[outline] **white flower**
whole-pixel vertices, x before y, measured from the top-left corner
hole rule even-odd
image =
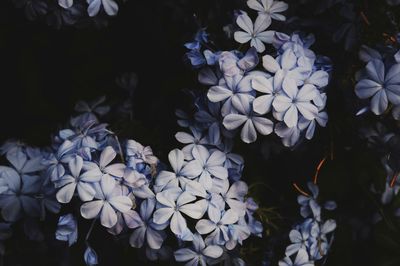
[[[81,214],[84,218],[88,219],[92,219],[100,215],[100,220],[102,225],[108,228],[113,227],[117,222],[117,216],[116,211],[121,211],[119,212],[124,213],[128,211],[132,208],[133,204],[132,200],[128,196],[124,196],[117,193],[118,189],[114,190],[116,187],[116,183],[114,179],[108,175],[104,175],[100,181],[100,185],[96,190],[96,195],[95,198],[99,199],[84,203],[81,207]]]
[[[60,203],[69,203],[73,197],[76,187],[79,196],[82,201],[88,201],[92,200],[96,192],[92,185],[90,183],[99,181],[89,177],[81,178],[81,171],[83,164],[83,159],[79,156],[74,157],[76,158],[71,159],[69,163],[69,167],[71,174],[65,175],[56,183],[56,187],[61,187],[56,195],[57,199]]]
[[[264,31],[269,27],[271,23],[271,18],[267,16],[258,16],[254,24],[253,23],[250,18],[246,13],[242,13],[244,14],[239,15],[236,21],[239,27],[245,31],[238,31],[234,33],[234,39],[238,42],[242,44],[246,43],[250,41],[250,46],[255,47],[258,53],[262,53],[265,49],[264,43],[272,43],[275,31]]]
[[[164,224],[170,220],[170,228],[172,232],[176,235],[180,236],[184,234],[187,229],[187,224],[185,219],[182,215],[182,212],[192,218],[197,219],[201,218],[204,214],[207,208],[206,203],[207,202],[201,201],[190,203],[196,200],[195,196],[188,192],[184,192],[179,188],[172,188],[159,193],[156,196],[157,201],[163,206],[159,208],[154,212],[153,220],[155,224]]]
[[[288,127],[291,128],[297,126],[299,118],[299,113],[308,120],[312,120],[316,118],[318,114],[318,108],[311,102],[316,96],[316,89],[313,85],[307,84],[305,85],[299,90],[294,80],[287,80],[289,81],[283,84],[283,90],[285,93],[277,96],[273,102],[273,106],[277,113],[275,115],[276,118],[281,121],[283,120]]]
[[[275,20],[284,21],[286,20],[285,16],[284,16],[278,13],[288,10],[288,4],[284,2],[280,1],[268,0],[248,0],[247,5],[252,9],[258,11],[259,15],[263,15]]]
[[[107,15],[112,16],[116,15],[118,11],[118,6],[116,2],[112,0],[87,0],[87,1],[89,5],[87,10],[90,17],[93,17],[96,16],[99,12],[102,5],[105,11]]]

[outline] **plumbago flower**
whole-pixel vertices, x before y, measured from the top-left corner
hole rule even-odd
[[[150,187],[158,159],[154,156],[150,147],[146,147],[133,140],[126,140],[120,143],[115,135],[108,129],[106,124],[100,123],[99,116],[105,115],[111,108],[106,105],[102,105],[105,99],[101,98],[90,104],[79,102],[76,109],[80,114],[70,120],[70,128],[62,129],[53,139],[52,147],[45,153],[22,146],[18,143],[9,142],[2,147],[1,152],[6,154],[15,169],[8,167],[4,167],[2,187],[4,198],[2,209],[3,217],[7,220],[14,221],[24,213],[31,216],[36,216],[35,212],[40,210],[40,206],[52,207],[48,198],[49,195],[57,199],[56,206],[60,207],[59,203],[80,205],[80,215],[86,219],[93,219],[92,225],[98,220],[111,234],[119,234],[124,231],[141,228],[149,222],[150,215],[153,211],[149,202],[155,202],[155,194]],[[78,235],[78,215],[73,213],[60,217],[56,234],[57,240],[66,241],[71,245],[75,243]],[[143,232],[147,232],[147,241],[152,249],[160,248],[161,244],[157,245],[157,239],[162,236],[164,232],[157,233],[160,227],[149,224]],[[89,246],[83,256],[87,265],[95,265],[99,261],[94,249]],[[52,188],[53,194],[45,191],[45,195],[37,198],[45,200],[45,204],[35,203],[36,198],[31,199],[42,189],[43,182]],[[133,209],[143,203],[141,215]],[[41,171],[41,176],[36,176],[37,171]],[[89,230],[86,239],[90,236],[91,230]],[[134,247],[138,241],[132,241]]]
[[[287,19],[283,15],[278,13],[285,12],[288,8],[288,4],[282,1],[266,0],[248,0],[247,3],[248,7],[254,10],[258,11],[258,14],[261,15],[277,20],[281,21],[285,21]]]
[[[93,18],[93,23],[97,25],[104,24],[106,21],[105,17],[117,15],[119,8],[117,1],[111,0],[36,0],[14,0],[13,2],[17,8],[24,8],[26,16],[30,20],[35,20],[41,17],[45,17],[48,24],[58,29],[63,26],[72,26],[84,21],[87,22],[89,18]]]
[[[334,237],[333,232],[336,228],[336,223],[333,219],[323,220],[321,214],[322,207],[319,205],[318,200],[319,188],[313,183],[309,181],[308,186],[311,192],[311,195],[306,194],[298,196],[298,202],[301,206],[300,213],[305,220],[301,223],[298,224],[290,231],[289,236],[291,243],[286,249],[285,253],[286,257],[279,262],[279,266],[296,265],[315,265],[315,262],[321,260],[327,255],[332,243]],[[336,207],[336,203],[332,201],[328,201],[324,205],[325,210],[334,210]],[[294,261],[290,258],[295,256],[294,254],[296,254]]]
[[[202,57],[202,64],[198,64],[195,68],[200,68],[198,78],[199,82],[209,87],[206,102],[203,106],[197,102],[203,102],[200,95],[196,100],[196,115],[193,121],[187,121],[187,114],[180,113],[181,117],[185,116],[185,121],[181,118],[180,123],[202,131],[202,122],[211,128],[207,131],[209,142],[213,144],[221,143],[225,139],[231,139],[239,130],[242,141],[246,143],[251,143],[257,140],[257,135],[267,135],[274,133],[282,139],[282,143],[288,147],[293,147],[304,138],[309,139],[313,138],[317,125],[325,127],[328,120],[328,116],[325,110],[327,99],[325,89],[329,82],[329,73],[331,69],[328,58],[318,56],[309,48],[315,40],[314,36],[297,33],[289,35],[271,30],[267,30],[271,25],[272,19],[283,21],[285,17],[278,13],[286,10],[288,6],[284,2],[265,0],[250,0],[246,2],[250,8],[258,12],[257,17],[254,23],[246,12],[241,11],[235,20],[240,29],[234,33],[234,38],[238,43],[243,44],[250,42],[250,48],[243,54],[237,50],[227,51],[211,51],[207,49],[202,50],[198,42],[193,42],[191,46],[196,46],[198,52]],[[271,49],[275,48],[275,52],[271,54],[265,53],[265,44],[271,44]],[[193,145],[197,145],[200,135],[194,138]],[[206,137],[201,134],[201,141]]]
[[[257,52],[261,53],[265,51],[265,47],[264,43],[272,44],[274,33],[274,31],[265,31],[270,26],[271,22],[271,17],[262,15],[259,15],[253,25],[252,21],[246,13],[242,13],[244,14],[239,15],[236,21],[237,25],[244,31],[236,31],[234,35],[234,39],[238,42],[243,44],[250,41],[250,46],[256,48]]]
[[[55,200],[55,189],[47,183],[44,171],[45,167],[41,163],[45,153],[39,149],[26,146],[25,144],[15,143],[10,142],[3,145],[2,151],[5,152],[6,157],[10,165],[8,166],[0,166],[0,205],[2,217],[8,222],[15,222],[22,218],[29,217],[36,217],[41,219],[45,219],[45,210],[55,213],[59,212],[60,206]]]
[[[376,50],[364,46],[360,52],[360,59],[367,63],[365,69],[357,73],[357,83],[355,87],[355,94],[361,99],[367,99],[371,98],[370,105],[370,110],[377,115],[382,115],[391,107],[393,107],[393,117],[398,120],[400,117],[399,113],[400,99],[400,81],[399,77],[400,71],[400,65],[397,59],[397,54],[386,54],[382,55]]]
[[[139,227],[140,233],[134,233],[132,245],[143,245],[145,234],[149,248],[154,249],[154,243],[158,250],[166,238],[158,231],[169,228],[180,244],[180,248],[174,252],[175,261],[186,262],[186,265],[204,265],[225,260],[224,254],[235,252],[239,245],[251,235],[261,236],[262,226],[253,216],[258,206],[254,204],[246,204],[247,186],[243,181],[239,181],[243,164],[241,157],[233,154],[229,143],[215,145],[207,140],[207,130],[200,127],[191,127],[192,135],[182,132],[177,135],[177,139],[187,144],[182,150],[176,149],[171,151],[168,156],[173,171],[161,170],[155,179],[156,205],[150,204],[147,211],[141,209],[141,214],[147,222]],[[153,237],[146,236],[150,227]],[[150,214],[153,220],[148,219]]]

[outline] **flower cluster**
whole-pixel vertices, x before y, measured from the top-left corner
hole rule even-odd
[[[258,207],[251,198],[246,198],[248,188],[245,182],[238,180],[237,176],[229,174],[229,169],[235,168],[238,164],[243,164],[239,157],[225,152],[212,145],[188,143],[193,140],[193,136],[186,133],[181,132],[177,134],[177,139],[187,144],[182,150],[176,149],[170,152],[168,156],[172,171],[162,170],[155,180],[154,189],[156,193],[156,206],[150,226],[153,230],[169,228],[180,244],[180,248],[174,252],[175,261],[188,263],[185,265],[203,265],[220,261],[225,259],[224,253],[231,253],[240,244],[252,234],[261,236],[263,226],[252,216]],[[156,243],[151,241],[147,238],[148,245],[153,249]],[[164,239],[159,237],[156,247],[160,247]],[[149,209],[146,213],[152,213],[154,206],[154,202]],[[239,161],[232,161],[236,157]]]
[[[322,206],[317,202],[318,198],[319,190],[318,186],[311,182],[309,182],[308,187],[313,195],[298,195],[298,202],[301,206],[300,213],[305,220],[298,224],[290,231],[289,236],[291,243],[286,249],[285,253],[286,257],[279,262],[279,266],[293,266],[291,265],[313,266],[315,262],[323,259],[327,255],[332,243],[334,237],[333,232],[336,227],[336,223],[333,219],[323,220],[321,214]],[[328,210],[334,210],[336,207],[336,203],[332,201],[328,201],[322,207]],[[290,258],[294,256],[294,261]]]
[[[89,104],[79,101],[75,109],[82,113],[71,119],[70,124],[71,128],[63,129],[54,137],[53,152],[43,161],[47,168],[47,176],[58,190],[56,195],[58,202],[68,204],[74,197],[81,202],[80,213],[83,218],[98,220],[112,234],[116,235],[128,229],[136,228],[139,224],[140,216],[134,211],[135,207],[148,198],[153,198],[154,194],[149,187],[152,178],[152,174],[158,162],[150,147],[145,147],[133,140],[126,140],[121,145],[116,135],[107,129],[107,125],[100,123],[98,117],[107,113],[111,107],[102,105],[104,97]],[[68,241],[70,245],[74,243],[77,236],[76,219],[71,213],[60,217],[56,237],[60,240]],[[89,245],[84,256],[87,265],[95,265],[97,261],[97,254]]]
[[[309,139],[313,137],[317,123],[325,128],[328,118],[325,108],[327,98],[324,88],[328,85],[329,77],[329,61],[322,57],[318,57],[309,48],[314,41],[313,35],[305,36],[297,32],[291,35],[269,30],[272,20],[284,21],[285,17],[279,13],[287,9],[287,4],[279,1],[263,1],[249,0],[247,5],[258,12],[254,24],[247,12],[241,11],[235,20],[239,28],[234,34],[234,40],[243,45],[249,42],[250,48],[244,54],[238,50],[228,51],[212,51],[207,48],[208,37],[203,28],[198,32],[194,41],[185,45],[192,50],[186,54],[194,67],[199,68],[199,82],[204,85],[210,86],[208,90],[206,104],[200,107],[198,113],[204,114],[208,111],[207,121],[214,121],[212,133],[216,139],[221,139],[220,133],[233,136],[239,130],[242,141],[246,143],[256,142],[258,134],[268,135],[273,132],[281,138],[284,145],[290,147],[294,146],[302,137]],[[272,54],[266,53],[266,44],[270,44],[276,51]],[[207,109],[212,109],[212,114]]]
[[[160,166],[150,147],[145,147],[133,140],[122,141],[99,120],[110,111],[110,106],[104,104],[105,98],[103,97],[89,103],[81,101],[76,104],[75,109],[79,114],[69,120],[68,127],[60,130],[53,138],[51,147],[44,149],[31,148],[21,143],[10,141],[2,146],[1,151],[6,157],[11,166],[0,166],[0,206],[2,216],[6,222],[12,223],[23,217],[39,217],[43,220],[46,209],[57,214],[64,203],[76,207],[74,211],[60,215],[55,236],[58,240],[67,242],[70,247],[78,240],[78,228],[80,217],[92,220],[92,225],[85,238],[87,247],[83,257],[87,265],[96,265],[100,261],[89,240],[93,227],[97,221],[112,234],[130,233],[129,243],[132,247],[139,248],[145,247],[148,260],[173,259],[179,262],[187,262],[191,265],[201,265],[226,260],[229,254],[237,253],[238,246],[251,235],[261,236],[263,227],[253,216],[258,207],[252,199],[247,197],[248,186],[240,179],[244,163],[240,156],[231,152],[232,146],[230,142],[217,141],[204,131],[197,130],[191,126],[192,134],[181,132],[176,133],[176,140],[187,145],[181,150],[177,149],[170,152],[168,157],[172,170],[159,170]],[[177,240],[178,248],[172,253],[172,248],[165,243],[169,234]],[[234,259],[241,262],[241,258]],[[8,224],[4,224],[5,230]]]
[[[49,25],[59,28],[64,25],[67,26],[86,24],[91,18],[95,18],[94,23],[99,25],[105,22],[105,16],[115,16],[118,12],[119,7],[116,1],[112,0],[90,0],[86,1],[82,0],[13,0],[16,7],[24,9],[26,16],[29,20],[35,20],[39,18],[44,17]]]
[[[42,221],[46,218],[46,212],[58,213],[61,207],[57,201],[55,196],[56,190],[46,176],[45,167],[42,163],[43,158],[48,154],[48,151],[28,146],[23,143],[12,141],[7,141],[1,148],[1,154],[5,156],[9,165],[0,166],[0,201],[1,215],[6,223],[1,224],[2,230],[6,231],[3,236],[10,236],[11,230],[10,226],[15,223],[21,220],[24,222],[24,226],[25,232],[29,239],[36,240],[43,238],[43,235],[36,225],[39,220]],[[2,240],[6,239],[2,237]]]

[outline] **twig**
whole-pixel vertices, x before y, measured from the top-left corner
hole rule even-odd
[[[310,197],[310,195],[299,187],[294,181],[293,186],[300,194],[301,194],[307,197]]]

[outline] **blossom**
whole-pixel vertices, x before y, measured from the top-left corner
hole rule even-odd
[[[253,89],[257,91],[265,94],[256,98],[253,103],[253,110],[257,113],[263,115],[267,113],[271,110],[272,104],[276,97],[281,91],[281,84],[278,78],[267,78],[263,76],[255,76],[251,82]]]
[[[233,224],[237,222],[239,218],[237,214],[234,210],[230,209],[224,212],[212,213],[216,215],[212,215],[207,219],[202,219],[197,222],[196,227],[197,232],[201,234],[211,234],[207,237],[207,241],[211,241],[209,243],[220,245],[224,245],[229,239],[228,232],[229,227],[228,226]]]
[[[259,15],[263,15],[279,21],[285,21],[286,19],[284,15],[278,14],[288,9],[288,5],[284,2],[280,1],[268,0],[247,0],[247,4],[250,8],[255,10],[258,11]]]
[[[140,216],[137,216],[138,222],[138,227],[136,227],[131,236],[129,242],[131,246],[139,248],[142,247],[146,239],[146,241],[150,248],[155,249],[160,249],[163,242],[166,237],[165,231],[161,231],[169,224],[162,225],[154,224],[152,215],[155,208],[156,202],[155,198],[149,198],[141,203],[140,210]]]
[[[130,139],[131,140],[128,140],[125,146],[126,148],[126,155],[129,159],[130,161],[134,159],[135,165],[139,163],[155,164],[159,161],[158,160],[156,156],[154,156],[153,152],[150,146],[144,146],[138,142],[135,141]]]
[[[174,252],[174,256],[177,262],[188,262],[184,265],[190,266],[189,265],[195,266],[200,265],[207,265],[211,259],[215,259],[220,257],[223,253],[222,248],[216,245],[208,245],[206,246],[203,239],[198,233],[193,236],[193,249],[187,248],[183,248],[178,250]]]
[[[155,181],[155,187],[157,192],[161,191],[170,187],[170,186],[175,187],[178,185],[178,181],[184,183],[186,178],[192,179],[195,178],[201,174],[202,170],[201,166],[197,160],[193,160],[187,163],[184,159],[184,153],[178,149],[174,149],[168,154],[168,158],[171,166],[174,172],[164,170],[160,172]]]
[[[77,240],[78,234],[77,222],[75,218],[72,214],[67,214],[60,217],[57,225],[56,238],[57,239],[61,241],[68,241],[69,246],[73,245]]]
[[[90,183],[100,181],[96,178],[93,178],[93,176],[81,176],[81,171],[83,164],[83,160],[80,156],[76,156],[74,159],[70,160],[69,165],[70,174],[63,176],[60,180],[56,182],[56,186],[61,187],[58,191],[56,195],[57,199],[60,203],[66,203],[70,202],[73,196],[76,188],[81,201],[88,201],[92,200],[96,192],[92,185]]]
[[[187,224],[185,219],[181,213],[185,214],[192,218],[197,219],[201,218],[204,214],[206,210],[205,202],[202,201],[194,202],[197,198],[190,193],[183,191],[179,188],[171,188],[156,194],[157,201],[163,205],[155,211],[153,218],[154,223],[159,224],[163,224],[168,221],[170,221],[170,228],[173,233],[177,235],[182,235],[187,228]]]
[[[313,221],[310,219],[308,219],[300,225],[298,229],[294,229],[290,231],[289,236],[290,240],[292,244],[287,247],[285,253],[286,256],[290,256],[294,254],[300,250],[301,249],[306,249],[309,245],[308,241],[310,236],[311,222]]]
[[[211,87],[208,91],[207,95],[208,99],[212,102],[223,102],[221,109],[221,115],[225,116],[231,113],[240,107],[242,99],[251,98],[254,93],[250,85],[252,75],[243,76],[239,74],[231,77],[226,76],[220,80],[218,85]]]
[[[73,6],[73,0],[58,0],[58,4],[62,7],[66,9],[67,9]]]
[[[98,264],[98,257],[95,251],[89,246],[87,246],[87,247],[84,254],[84,259],[87,266],[94,266]]]
[[[247,195],[248,191],[248,187],[246,183],[242,181],[237,181],[235,182],[229,186],[229,182],[225,182],[223,188],[221,192],[221,195],[228,206],[240,217],[244,216],[245,214],[246,208],[246,204],[244,201],[244,197]]]
[[[290,79],[294,79],[298,86],[302,84],[304,79],[305,79],[304,75],[305,69],[299,66],[297,57],[292,49],[288,49],[283,52],[284,53],[276,58],[276,59],[269,55],[265,55],[262,59],[263,63],[263,67],[269,72],[275,74],[274,79],[274,83],[276,83],[275,87],[283,86],[281,84]]]
[[[289,257],[285,257],[283,260],[279,261],[279,266],[314,266],[314,263],[311,261],[309,261],[309,257],[307,253],[304,249],[300,249],[297,254],[295,259],[293,262]]]
[[[327,220],[321,225],[317,223],[313,223],[312,227],[310,232],[312,237],[311,241],[310,252],[310,258],[315,259],[313,260],[318,260],[320,259],[327,254],[330,247],[330,244],[326,235],[332,232],[336,229],[336,223],[334,220],[330,219],[328,220]]]
[[[81,176],[81,179],[86,180],[92,180],[90,182],[99,181],[105,176],[112,176],[122,178],[126,167],[125,164],[120,163],[110,164],[115,158],[117,154],[111,146],[107,146],[100,154],[100,158],[98,164],[93,162],[89,162],[85,161],[83,165],[83,169],[86,170]]]
[[[102,225],[108,228],[113,227],[117,222],[117,216],[116,211],[120,211],[122,213],[129,211],[133,205],[132,200],[127,196],[119,195],[115,189],[116,187],[116,183],[114,179],[108,175],[104,175],[100,181],[100,185],[97,186],[95,196],[96,200],[87,202],[82,205],[80,209],[82,216],[87,219],[91,219],[95,218],[100,214],[100,220]]]
[[[197,149],[194,149],[192,153],[194,158],[198,162],[201,169],[200,175],[198,181],[203,185],[206,190],[212,189],[212,177],[220,179],[228,179],[228,170],[222,165],[226,162],[226,157],[224,153],[218,150],[214,150],[211,154],[206,147],[199,145]]]
[[[112,0],[88,0],[88,3],[89,5],[87,10],[90,17],[92,17],[96,16],[99,12],[102,6],[107,15],[112,16],[116,15],[118,11],[118,6],[116,2]]]
[[[23,214],[33,217],[38,216],[40,212],[40,206],[39,201],[34,197],[40,192],[42,181],[40,177],[35,175],[29,175],[23,174],[22,176],[16,172],[13,168],[5,166],[0,166],[0,179],[2,184],[2,188],[0,204],[2,217],[7,221],[14,222],[21,218]]]
[[[385,66],[382,60],[376,59],[372,59],[367,65],[365,69],[366,71],[366,76],[359,80],[356,85],[355,92],[358,97],[362,99],[372,98],[370,106],[373,113],[380,116],[387,109],[389,102],[395,105],[400,105],[400,64],[395,64],[389,68],[385,74]]]
[[[225,127],[229,130],[233,130],[238,128],[243,125],[241,132],[241,139],[246,143],[251,143],[256,141],[257,137],[257,132],[263,135],[269,135],[273,130],[273,122],[266,118],[260,116],[256,114],[252,111],[252,105],[250,99],[242,99],[241,113],[237,114],[229,114],[224,118],[223,123]]]
[[[106,98],[105,96],[102,96],[89,103],[82,101],[77,102],[74,109],[81,114],[71,119],[71,125],[75,127],[86,122],[90,121],[94,121],[98,122],[97,114],[99,116],[103,116],[109,112],[110,110],[110,106],[105,105],[101,105],[105,102]],[[66,1],[64,0],[59,0],[62,1]]]
[[[278,120],[283,120],[289,128],[296,126],[298,122],[299,117],[299,113],[307,119],[312,120],[317,117],[318,112],[318,108],[311,102],[316,96],[316,88],[312,85],[306,84],[300,89],[298,89],[296,83],[292,80],[288,80],[288,82],[284,83],[283,88],[284,93],[276,97],[273,103],[274,108],[278,114],[280,119]]]
[[[272,43],[273,38],[275,31],[264,31],[269,27],[271,23],[271,17],[267,16],[259,15],[256,20],[254,25],[250,18],[245,12],[237,17],[236,21],[238,25],[243,31],[236,31],[234,34],[234,39],[238,42],[243,44],[250,41],[250,46],[256,48],[257,52],[262,53],[265,49],[265,45],[262,43]]]

